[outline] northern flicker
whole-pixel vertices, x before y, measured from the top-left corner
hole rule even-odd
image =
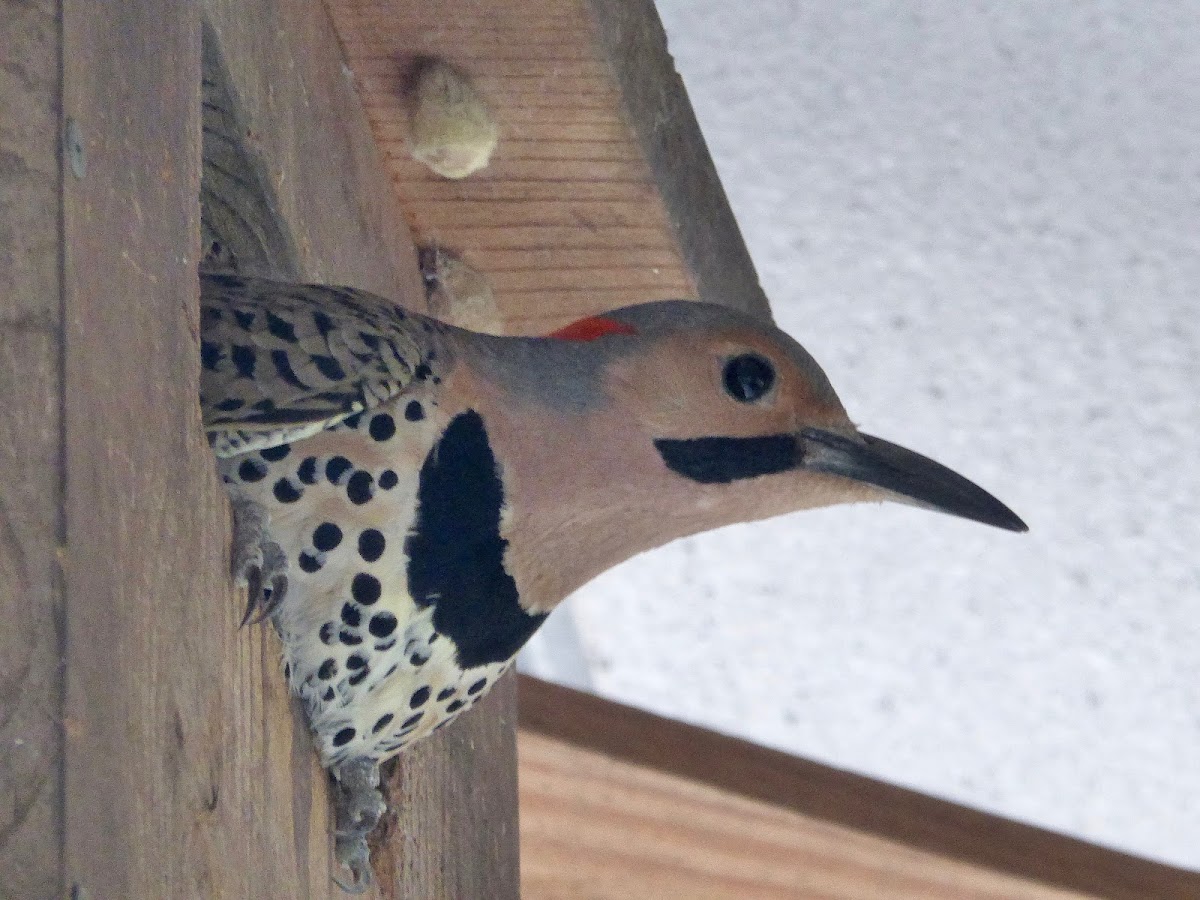
[[[485,336],[405,311],[365,291],[205,273],[202,282],[202,403],[204,422],[234,507],[233,573],[250,588],[247,617],[270,618],[282,638],[289,688],[302,699],[320,758],[337,781],[337,852],[358,888],[371,879],[365,838],[384,809],[378,790],[378,765],[478,702],[553,608],[579,586],[624,559],[682,536],[733,523],[844,502],[897,499],[1018,532],[1026,527],[1007,507],[971,482],[922,456],[856,430],[819,366],[800,345],[770,324],[723,307],[686,301],[649,303],[591,317],[543,338]]]

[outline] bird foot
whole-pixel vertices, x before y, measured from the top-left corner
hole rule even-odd
[[[282,604],[288,588],[287,559],[281,547],[267,536],[268,514],[261,504],[240,492],[230,491],[233,522],[231,557],[232,574],[237,584],[247,587],[247,605],[241,625],[256,624],[272,616]]]
[[[361,893],[367,890],[373,881],[367,837],[375,827],[387,806],[379,790],[380,773],[377,761],[356,758],[332,770],[336,781],[336,828],[335,853],[338,864],[350,872],[351,878],[348,882],[335,875],[334,880],[346,893]]]

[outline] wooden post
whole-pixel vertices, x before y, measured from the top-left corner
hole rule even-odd
[[[201,48],[205,25],[226,62],[249,158],[256,159],[278,233],[263,242],[262,260],[288,273],[375,289],[409,305],[424,302],[415,256],[320,2],[164,4],[144,0],[4,0],[0,86],[0,369],[0,609],[7,624],[0,632],[0,898],[334,897],[327,786],[304,725],[285,695],[276,637],[265,628],[237,629],[241,598],[227,577],[228,511],[199,422],[197,264],[201,258]],[[400,812],[377,859],[383,896],[516,897],[514,692],[512,683],[409,757],[391,787]]]
[[[59,133],[60,37],[56,0],[1,0],[0,57],[5,62],[0,72],[0,472],[0,672],[0,898],[61,897],[61,808],[62,594],[58,551],[62,538],[62,336],[61,293]]]

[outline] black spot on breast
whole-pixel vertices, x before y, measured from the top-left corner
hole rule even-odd
[[[364,638],[347,631],[343,630],[339,632],[338,638],[341,643],[348,646],[356,646],[362,644]]]
[[[260,451],[260,455],[265,459],[271,462],[275,462],[280,461],[288,456],[291,450],[290,444],[282,444],[277,446],[264,449]]]
[[[216,409],[223,412],[232,412],[237,410],[244,406],[244,401],[240,398],[229,398],[216,404]]]
[[[366,679],[370,673],[368,668],[364,668],[364,669],[351,676],[348,681],[351,686],[356,686]]]
[[[378,719],[372,728],[372,733],[377,734],[385,728],[393,721],[394,717],[392,713],[386,713]]]
[[[347,498],[356,505],[362,505],[366,503],[372,498],[374,481],[370,472],[363,470],[357,470],[350,478],[347,484]]]
[[[301,570],[311,574],[321,569],[322,563],[318,558],[306,552],[301,552],[298,557],[298,563]]]
[[[256,366],[257,355],[253,347],[245,345],[234,345],[231,350],[231,358],[237,370],[239,376],[245,378],[253,378]]]
[[[425,363],[421,363],[414,369],[413,374],[414,378],[419,381],[426,381],[432,374],[432,369]]]
[[[224,355],[224,353],[220,346],[214,343],[203,341],[201,343],[201,356],[202,366],[209,371],[215,371],[218,367]]]
[[[324,522],[313,531],[313,543],[315,548],[320,551],[327,552],[336,548],[342,540],[343,536],[342,529],[333,522]]]
[[[329,680],[335,675],[337,670],[336,661],[331,658],[327,658],[320,666],[317,673],[318,677],[323,680]]]
[[[398,482],[398,476],[393,470],[387,469],[382,472],[379,478],[378,483],[381,488],[385,490],[390,490],[396,486]]]
[[[316,457],[309,456],[302,461],[297,471],[297,476],[302,483],[309,485],[315,484],[317,480],[316,467]]]
[[[365,562],[376,562],[383,554],[386,544],[383,534],[378,529],[365,529],[360,535],[358,541],[358,552]]]
[[[356,671],[365,667],[366,666],[366,662],[365,658],[356,653],[351,655],[348,659],[346,665],[349,670]]]
[[[326,463],[325,472],[326,476],[331,484],[339,485],[343,477],[353,466],[349,459],[343,456],[335,456]]]
[[[422,686],[411,695],[410,700],[410,708],[416,709],[424,705],[427,701],[430,695],[430,688],[427,686]]]
[[[423,712],[418,712],[405,720],[401,726],[401,730],[412,728],[421,720],[424,714]]]
[[[425,415],[423,407],[419,401],[413,400],[408,403],[405,408],[404,415],[406,420],[412,422],[421,421]]]
[[[361,623],[361,612],[357,607],[350,603],[345,603],[341,610],[341,619],[347,626],[356,627]]]
[[[468,688],[467,693],[470,695],[478,694],[487,685],[487,678],[482,678],[475,682]]]
[[[270,312],[267,312],[267,322],[269,332],[274,336],[288,343],[297,343],[298,339],[293,324]]]
[[[382,587],[378,578],[367,573],[359,573],[354,576],[351,586],[351,594],[357,602],[363,605],[371,605],[378,601],[381,595]]]
[[[319,637],[323,644],[328,645],[332,645],[335,641],[335,635],[336,625],[332,622],[326,622],[321,627],[319,631]]]
[[[245,331],[250,331],[254,324],[256,316],[253,312],[242,310],[234,310],[234,318],[238,325]]]
[[[263,479],[267,473],[267,466],[259,460],[253,459],[246,459],[239,466],[237,472],[240,479],[245,482],[257,482]]]
[[[373,416],[370,421],[369,428],[369,433],[372,438],[379,442],[388,440],[395,435],[396,429],[395,421],[392,416],[386,413],[380,413]]]
[[[357,430],[361,422],[362,416],[361,412],[345,418],[342,424],[347,430]]]
[[[394,615],[388,612],[381,612],[372,617],[368,627],[371,634],[376,637],[381,638],[385,638],[391,635],[397,627],[398,621]]]
[[[345,372],[338,360],[331,356],[316,354],[310,357],[312,362],[320,373],[326,378],[332,381],[339,381],[345,378]]]
[[[430,657],[419,652],[414,652],[409,658],[409,663],[415,668],[419,668],[426,664],[429,661]]]
[[[291,503],[295,502],[301,498],[302,492],[298,489],[287,479],[281,479],[276,482],[273,489],[273,493],[276,500],[282,503]]]
[[[359,331],[359,338],[366,347],[372,350],[377,350],[380,344],[380,339],[378,335],[363,331]]]
[[[333,745],[339,747],[345,745],[355,738],[356,732],[353,727],[347,727],[338,731],[333,738]]]
[[[328,687],[322,696],[322,699],[326,702],[333,702],[335,695],[333,687]]]
[[[442,689],[437,695],[436,699],[439,703],[451,697],[456,693],[456,689],[452,687]]]
[[[458,711],[466,704],[461,700],[456,700],[446,706],[446,711],[449,713],[453,713]]]
[[[685,439],[658,439],[653,442],[667,467],[678,474],[702,484],[725,484],[738,480],[783,472],[795,468],[800,457],[796,438],[788,433],[755,437],[712,437]]]
[[[406,542],[410,594],[420,607],[432,607],[435,630],[448,636],[456,645],[458,665],[464,669],[510,659],[547,617],[529,614],[519,606],[517,589],[503,562],[507,541],[500,536],[500,517],[504,502],[503,488],[481,415],[468,410],[453,419],[423,464],[419,475],[418,510],[414,527]]]

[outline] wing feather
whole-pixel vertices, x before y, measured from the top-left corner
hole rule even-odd
[[[307,437],[399,396],[412,381],[424,355],[416,334],[427,334],[428,319],[408,312],[371,293],[349,288],[287,283],[237,275],[201,273],[201,402],[205,429],[217,456],[230,456]]]

